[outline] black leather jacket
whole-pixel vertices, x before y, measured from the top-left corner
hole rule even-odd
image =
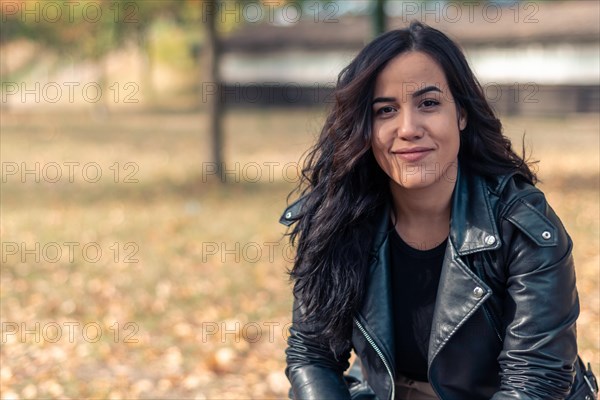
[[[492,181],[460,171],[453,195],[451,227],[438,290],[429,342],[428,365],[429,382],[442,400],[488,399],[563,399],[569,394],[574,379],[577,351],[575,322],[580,312],[572,256],[572,242],[559,219],[546,201],[543,193],[517,175],[501,176]],[[373,257],[362,309],[355,315],[351,344],[362,363],[364,376],[380,400],[394,399],[395,359],[388,247],[389,210],[382,210],[378,233],[373,241]],[[350,399],[350,394],[342,375],[348,366],[349,347],[344,357],[336,360],[326,344],[314,338],[319,328],[301,323],[302,308],[295,303],[293,321],[288,341],[286,373],[292,385],[293,396],[297,399]],[[297,202],[286,209],[281,222],[290,225],[300,212],[301,202]]]

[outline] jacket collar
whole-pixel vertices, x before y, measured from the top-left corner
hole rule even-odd
[[[490,194],[499,192],[508,179],[501,177],[495,182],[487,182],[480,176],[466,173],[465,169],[458,167],[457,180],[453,194],[450,227],[450,238],[456,249],[457,253],[461,256],[483,250],[493,250],[502,246],[494,215]]]
[[[493,250],[501,247],[501,241],[493,211],[497,204],[497,195],[512,175],[500,176],[494,181],[487,181],[480,176],[471,174],[458,166],[457,179],[453,194],[450,227],[450,239],[456,248],[457,254],[461,256],[483,250]],[[373,252],[377,253],[389,234],[390,206],[386,206],[380,214],[374,239]]]

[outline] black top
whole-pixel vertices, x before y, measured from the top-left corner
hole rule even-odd
[[[412,380],[427,381],[427,365],[428,347],[434,308],[447,240],[432,249],[426,250],[418,250],[418,244],[411,246],[404,242],[393,227],[390,238],[392,290],[394,313],[396,360],[396,371]]]

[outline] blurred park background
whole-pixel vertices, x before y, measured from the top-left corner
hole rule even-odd
[[[524,132],[529,156],[539,161],[540,186],[573,238],[581,307],[577,330],[581,356],[600,372],[599,215],[600,10],[598,1],[285,1],[191,1],[187,0],[1,1],[0,15],[1,240],[0,299],[1,341],[0,395],[2,399],[79,398],[136,399],[197,399],[286,398],[289,385],[283,373],[285,340],[291,314],[291,290],[286,273],[294,256],[277,221],[296,182],[302,155],[314,141],[331,101],[329,95],[340,70],[379,31],[405,26],[414,18],[442,29],[459,42],[518,149]]]

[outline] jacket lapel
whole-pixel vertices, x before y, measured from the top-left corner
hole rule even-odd
[[[369,276],[366,291],[369,295],[364,296],[364,300],[358,317],[365,328],[381,350],[391,365],[395,365],[394,358],[395,351],[394,344],[394,327],[393,320],[392,295],[390,288],[391,281],[388,239],[389,229],[389,209],[385,207],[379,218],[372,248],[372,257],[369,269]]]
[[[488,286],[476,276],[460,258],[452,243],[448,243],[444,259],[435,306],[429,343],[428,362],[429,367],[435,357],[456,331],[483,303],[492,293]]]
[[[433,318],[429,344],[428,365],[431,366],[432,361],[457,330],[492,294],[491,290],[465,263],[460,257],[479,251],[497,249],[501,244],[499,235],[493,217],[493,212],[486,186],[482,178],[475,176],[468,176],[459,169],[453,197],[452,213],[449,240],[444,258]]]

